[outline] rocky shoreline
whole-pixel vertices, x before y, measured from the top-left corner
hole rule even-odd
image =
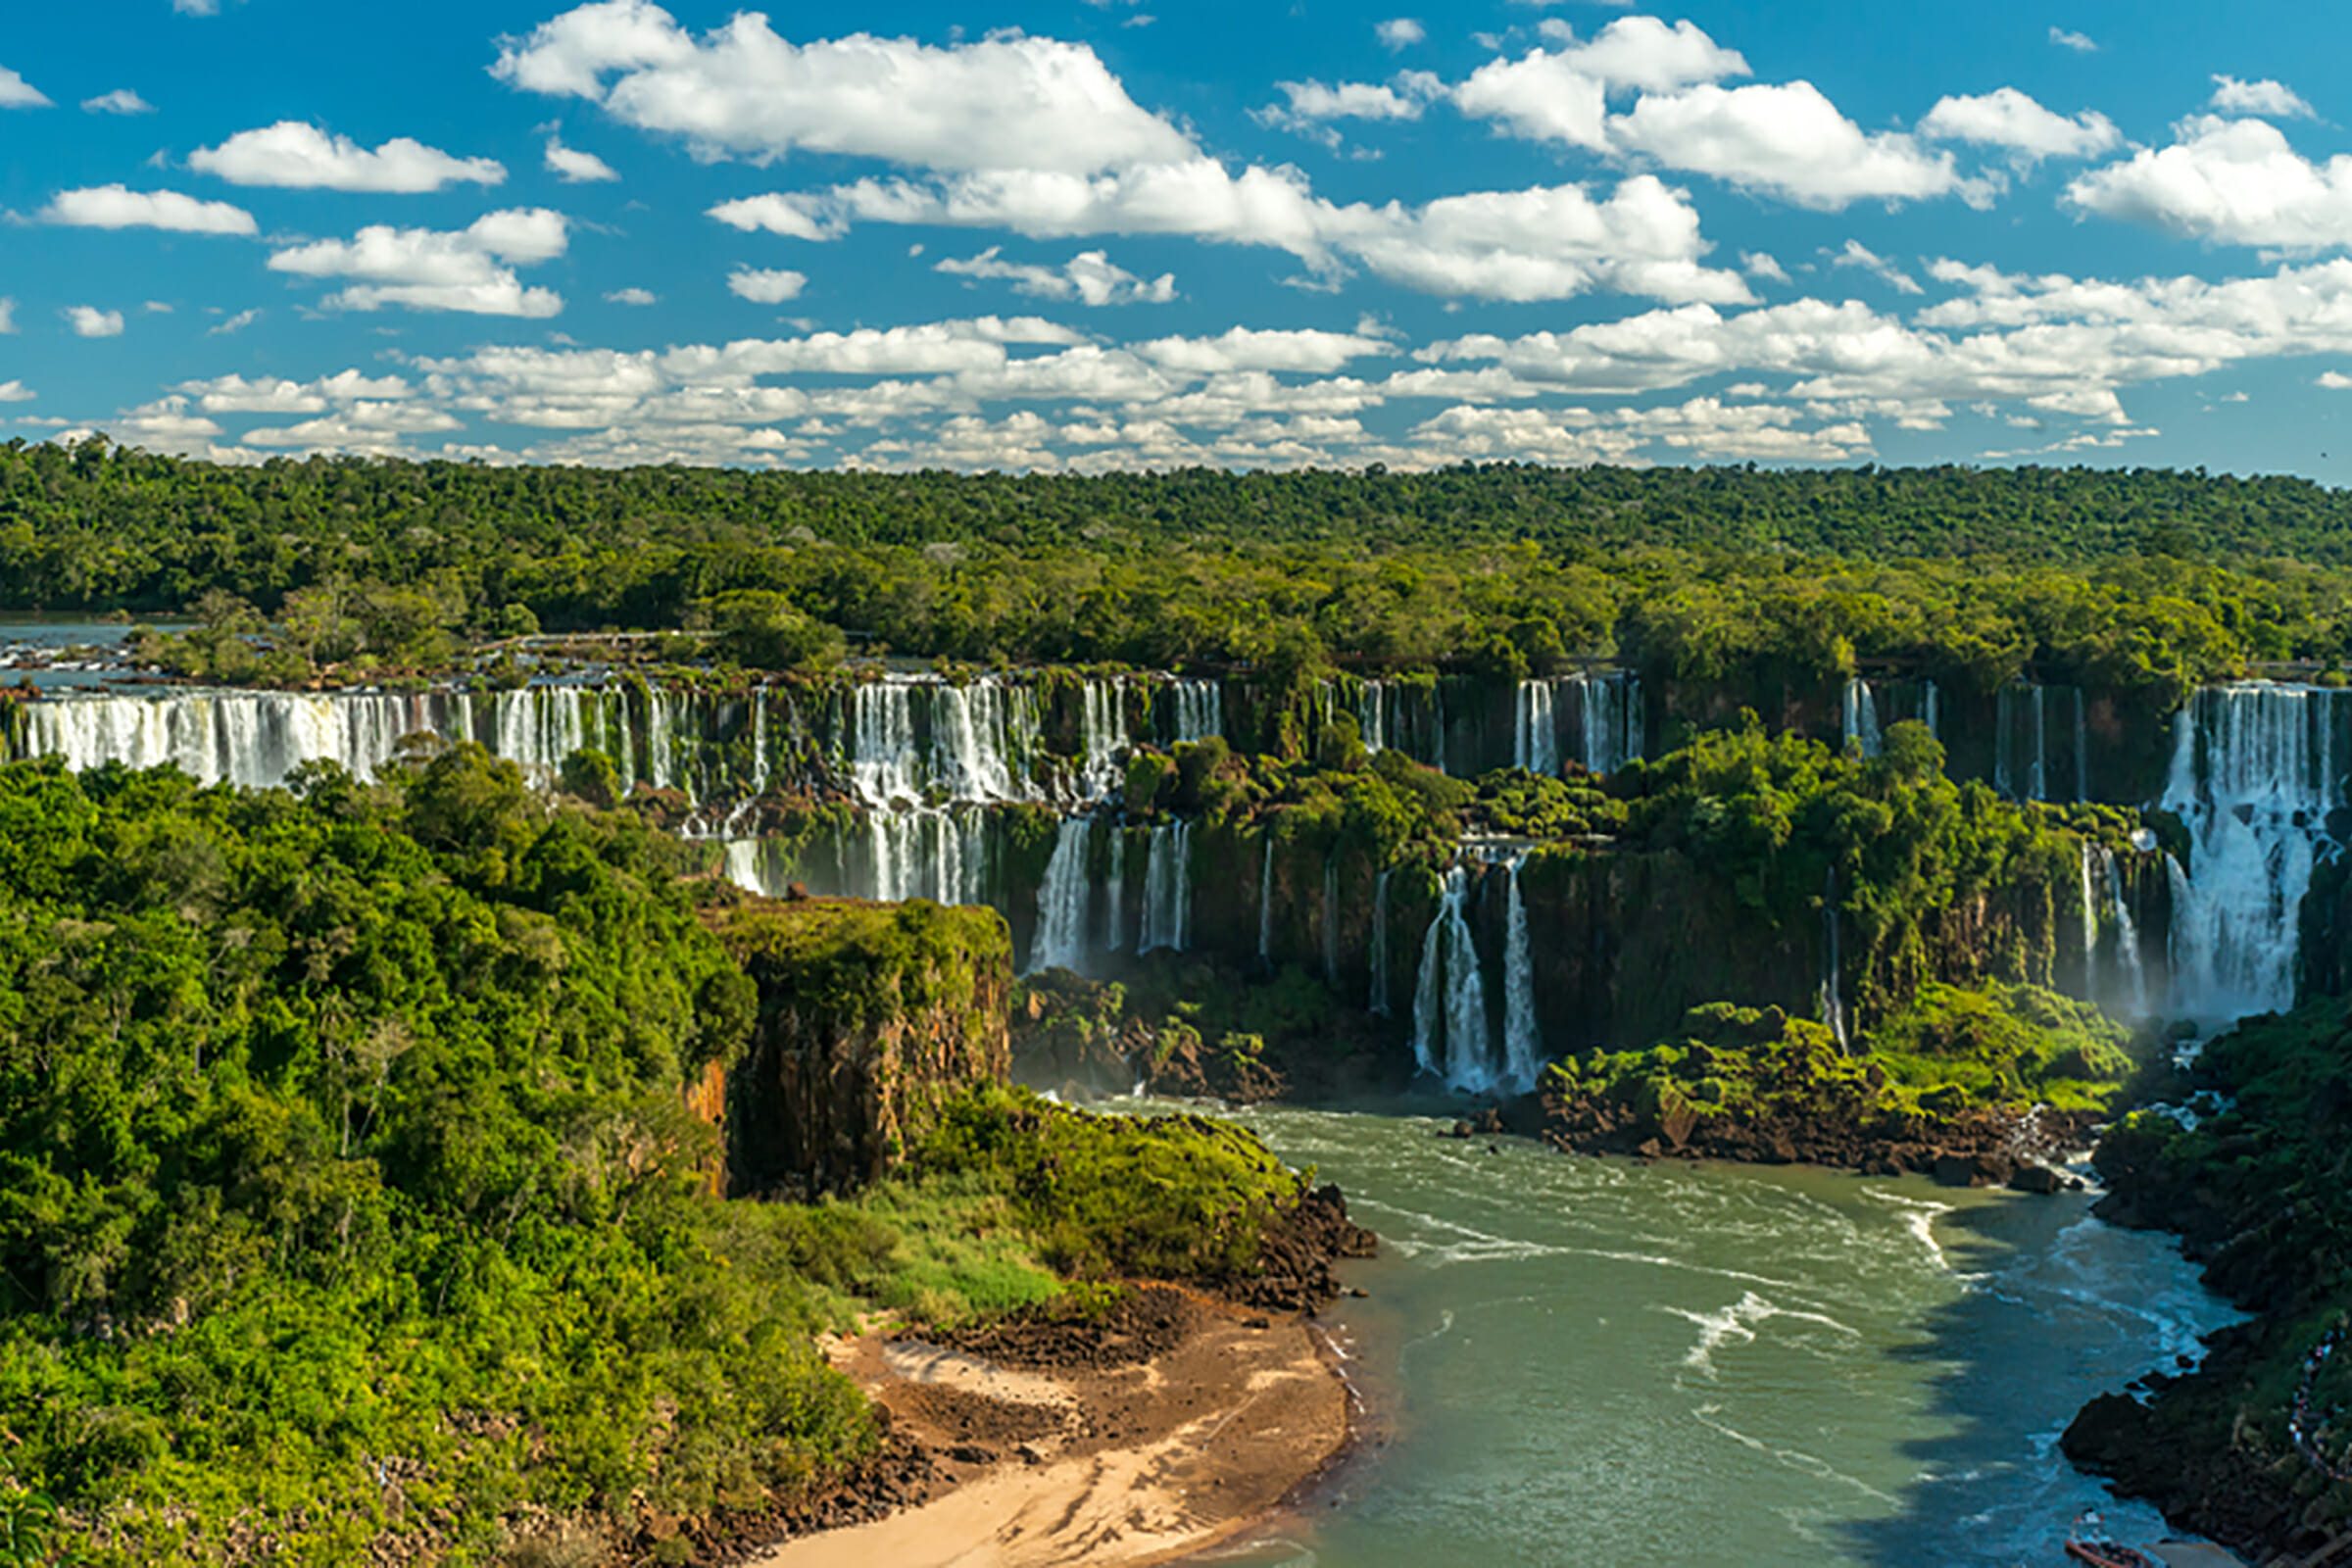
[[[1653,1158],[1691,1158],[1761,1164],[1809,1164],[1873,1176],[1923,1175],[1949,1187],[2004,1187],[2020,1192],[2047,1194],[2082,1185],[2057,1166],[2088,1145],[2095,1118],[2088,1112],[1973,1110],[1938,1118],[1878,1112],[1824,1116],[1697,1117],[1641,1109],[1603,1096],[1541,1096],[1537,1137],[1565,1152]]]

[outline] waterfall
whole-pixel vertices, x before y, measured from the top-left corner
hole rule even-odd
[[[1559,773],[1560,762],[1554,707],[1555,687],[1551,680],[1521,680],[1517,685],[1515,696],[1513,765],[1519,769],[1549,776]]]
[[[1141,928],[1137,951],[1142,954],[1162,950],[1184,951],[1190,947],[1190,849],[1192,826],[1187,821],[1156,824],[1150,833]]]
[[[1470,883],[1466,868],[1457,863],[1446,872],[1441,904],[1425,935],[1415,995],[1413,1050],[1420,1070],[1443,1076],[1448,1087],[1461,1090],[1480,1090],[1492,1083],[1492,1049],[1483,984],[1473,931],[1466,916]]]
[[[1336,853],[1328,857],[1324,867],[1320,912],[1324,968],[1328,985],[1335,991],[1339,988],[1341,959],[1339,894],[1339,869]]]
[[[979,682],[965,688],[948,684],[927,688],[931,701],[933,773],[956,799],[998,801],[1016,799],[1027,792],[1016,787],[1006,753],[1002,687],[993,682]],[[901,686],[899,690],[910,699],[911,688]]]
[[[2136,923],[2126,897],[2121,870],[2114,857],[2103,853],[2109,899],[2110,917],[2116,928],[2119,951],[2130,986],[2135,1014],[2144,1014],[2147,1006],[2146,983]]]
[[[1171,683],[1174,702],[1175,725],[1173,744],[1194,743],[1223,734],[1222,684],[1215,679],[1178,678]]]
[[[765,893],[758,866],[758,841],[751,839],[731,839],[724,844],[724,872],[728,880],[736,886],[755,893]]]
[[[1505,964],[1504,1060],[1506,1077],[1523,1091],[1533,1091],[1541,1073],[1542,1047],[1536,1008],[1529,924],[1519,879],[1526,856],[1522,855],[1508,860],[1507,931]]]
[[[1818,998],[1824,1020],[1841,1048],[1850,1050],[1847,1016],[1842,994],[1842,967],[1840,917],[1837,870],[1833,865],[1828,872],[1823,902],[1824,917],[1824,960]]]
[[[2086,998],[2096,1000],[2095,966],[2099,928],[2097,904],[2094,892],[2094,859],[2103,853],[2086,838],[2080,844],[2080,911],[2083,971],[2083,993]]]
[[[1055,967],[1077,970],[1084,965],[1091,888],[1086,863],[1092,817],[1075,814],[1062,820],[1039,894],[1039,921],[1032,945],[1028,973]]]
[[[1106,680],[1087,680],[1083,688],[1081,746],[1082,750],[1081,778],[1085,799],[1100,800],[1118,788],[1124,759],[1131,746],[1125,699],[1127,684],[1123,677]]]
[[[987,816],[979,807],[949,808],[928,808],[865,812],[851,831],[863,840],[862,854],[855,857],[866,866],[863,895],[881,903],[925,898],[945,904],[981,904],[987,902]]]
[[[1110,832],[1109,861],[1106,891],[1106,912],[1104,951],[1114,953],[1121,951],[1125,944],[1124,925],[1126,832],[1124,825],[1113,823]]]
[[[1389,961],[1389,896],[1393,868],[1383,867],[1376,877],[1373,922],[1370,943],[1370,982],[1369,1010],[1376,1016],[1387,1017],[1391,1014]]]
[[[1576,760],[1590,772],[1608,774],[1642,755],[1643,747],[1639,681],[1628,672],[1582,672],[1571,681],[1577,693],[1579,751]]]
[[[1939,688],[1932,678],[1923,682],[1922,707],[1923,721],[1931,734],[1940,741]]]
[[[173,763],[201,783],[256,788],[276,787],[303,762],[333,761],[360,778],[371,777],[396,756],[403,738],[425,733],[451,741],[478,740],[495,754],[516,762],[537,783],[550,781],[565,757],[589,742],[588,727],[603,695],[581,687],[541,687],[483,694],[448,689],[410,693],[356,691],[334,693],[173,691],[160,696],[119,694],[46,699],[22,708],[23,749],[30,756],[54,755],[78,771],[117,761],[137,769]]]
[[[1358,713],[1359,735],[1368,752],[1377,753],[1387,748],[1389,729],[1386,719],[1387,683],[1379,680],[1367,680],[1362,683]]]
[[[922,794],[915,740],[911,687],[906,683],[887,680],[858,685],[852,695],[852,771],[855,793],[866,804],[877,806],[919,800]]]
[[[1273,939],[1274,841],[1269,830],[1262,836],[1261,878],[1258,906],[1259,919],[1257,953],[1260,963],[1271,967]]]
[[[1883,739],[1876,696],[1868,681],[1850,677],[1843,687],[1841,721],[1842,738],[1845,743],[1858,746],[1864,758],[1876,758],[1882,753]]]
[[[2289,1007],[2295,1002],[2301,906],[2326,837],[2326,817],[2340,802],[2341,780],[2333,775],[2331,735],[2339,694],[2310,687],[2243,683],[2200,691],[2177,717],[2175,753],[2163,806],[2180,816],[2192,837],[2188,867],[2175,867],[2172,948],[2175,1011],[2208,1023]]]

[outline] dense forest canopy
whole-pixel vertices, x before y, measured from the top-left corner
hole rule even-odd
[[[68,1511],[57,1538],[85,1562],[497,1560],[530,1520],[573,1516],[626,1534],[642,1509],[700,1515],[785,1499],[872,1451],[880,1436],[866,1401],[817,1354],[814,1332],[879,1306],[942,1321],[1058,1298],[1064,1277],[1190,1275],[1245,1265],[1261,1219],[1294,1198],[1298,1182],[1242,1132],[1190,1122],[1098,1121],[995,1090],[965,1102],[892,1181],[823,1204],[725,1200],[711,1191],[720,1143],[682,1092],[746,1050],[760,1000],[701,907],[723,891],[677,873],[692,852],[631,816],[547,802],[511,765],[467,745],[416,760],[369,785],[319,763],[283,792],[198,788],[175,770],[69,772],[54,761],[0,764],[0,1545],[30,1494]],[[924,906],[861,907],[840,922],[902,933],[968,913]],[[1223,1229],[1171,1223],[1199,1211],[1237,1216]]]
[[[2352,649],[2352,495],[2298,480],[2095,469],[1573,469],[1498,465],[1423,473],[1190,471],[1095,477],[537,468],[329,459],[220,467],[89,442],[0,448],[0,609],[200,612],[221,641],[269,622],[278,663],[262,670],[185,660],[189,674],[293,680],[329,665],[435,666],[470,639],[540,629],[716,630],[746,664],[829,661],[848,637],[868,648],[957,660],[1525,671],[1594,657],[1700,680],[1763,661],[1825,676],[1882,660],[1984,689],[2020,675],[2176,690],[2266,661],[2340,662]]]

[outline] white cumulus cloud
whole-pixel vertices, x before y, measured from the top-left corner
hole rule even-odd
[[[1711,175],[1739,187],[1777,195],[1797,205],[1835,211],[1859,200],[1896,201],[1957,194],[1976,203],[1985,199],[1983,189],[1960,176],[1948,152],[1931,152],[1910,135],[1893,131],[1864,132],[1809,81],[1729,88],[1704,83],[1680,93],[1648,93],[1607,123],[1610,144],[1643,154],[1675,169]]]
[[[946,258],[935,264],[935,271],[968,278],[1008,281],[1017,292],[1037,297],[1079,301],[1090,308],[1138,303],[1167,303],[1177,297],[1173,272],[1147,280],[1110,262],[1105,252],[1098,250],[1081,253],[1058,267],[1008,262],[1002,258],[1002,247],[992,247],[968,259]]]
[[[493,74],[526,91],[587,98],[630,125],[682,136],[705,157],[735,156],[762,162],[805,152],[847,154],[935,170],[1027,169],[1081,173],[1131,163],[1182,159],[1194,151],[1187,135],[1136,104],[1090,46],[1012,34],[951,47],[860,34],[798,45],[775,34],[764,16],[745,12],[698,39],[649,0],[600,0],[558,16],[524,38],[505,40]]]
[[[14,70],[0,65],[0,109],[50,107],[52,100],[35,88]]]
[[[82,100],[80,107],[84,112],[130,116],[154,113],[154,107],[143,99],[134,89],[120,88]]]
[[[2279,118],[2317,119],[2312,106],[2295,91],[2276,79],[2243,80],[2218,73],[2213,77],[2215,89],[2209,101],[2211,109],[2224,114]]]
[[[189,167],[238,185],[392,193],[433,192],[453,183],[500,184],[507,177],[504,166],[492,159],[456,157],[404,136],[391,138],[372,150],[303,122],[286,121],[233,134],[218,147],[200,148],[189,156]]]
[[[620,176],[609,164],[595,154],[566,146],[558,137],[550,136],[545,149],[545,166],[564,182],[572,183],[616,181]]]
[[[607,302],[633,307],[647,307],[658,303],[658,296],[652,291],[640,286],[629,286],[606,293],[604,297]]]
[[[2048,40],[2054,46],[2081,53],[2095,53],[2101,48],[2096,41],[2082,32],[2069,29],[2053,24],[2048,28]]]
[[[100,338],[118,336],[123,331],[124,320],[121,312],[84,305],[67,307],[62,314],[74,335],[86,338]]]
[[[1382,21],[1375,24],[1376,35],[1384,47],[1397,52],[1425,41],[1427,35],[1424,25],[1416,19],[1400,17]]]
[[[1979,96],[1948,96],[1938,101],[1919,123],[1919,133],[1932,138],[2001,147],[2030,163],[2051,158],[2087,158],[2111,151],[2122,143],[2121,133],[2107,116],[2088,110],[2071,118],[2055,113],[2016,88],[2005,86]]]
[[[2230,120],[2205,115],[2182,122],[2172,146],[2137,151],[2130,160],[2083,172],[2069,185],[2066,199],[2079,209],[2207,241],[2289,251],[2327,250],[2352,243],[2352,157],[2337,155],[2319,165],[2300,156],[2277,127],[2262,120]]]
[[[276,251],[269,261],[271,270],[303,276],[354,279],[322,302],[328,307],[369,312],[391,304],[416,310],[535,318],[551,317],[562,311],[562,297],[550,288],[523,286],[513,268],[543,263],[563,254],[567,244],[567,220],[546,208],[492,212],[461,231],[368,225],[347,240],[325,240]]]
[[[121,183],[61,191],[36,216],[40,220],[61,225],[117,229],[143,227],[184,232],[240,235],[253,235],[259,229],[251,214],[225,202],[199,199],[172,190],[132,191]]]
[[[800,297],[808,280],[804,273],[794,270],[740,268],[729,273],[728,284],[729,291],[745,300],[762,304],[781,304]]]

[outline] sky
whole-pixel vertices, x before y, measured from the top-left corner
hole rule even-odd
[[[2352,181],[2351,8],[2272,3],[1692,4],[1685,8],[1498,0],[1255,5],[1122,0],[778,7],[499,0],[92,0],[22,9],[0,32],[0,439],[107,434],[145,448],[242,463],[320,452],[562,463],[1021,470],[1541,463],[2079,463],[2352,479]]]

